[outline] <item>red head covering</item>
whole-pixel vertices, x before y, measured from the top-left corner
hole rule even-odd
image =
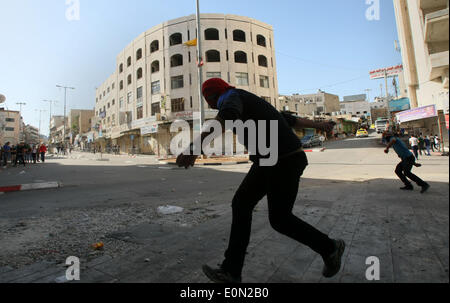
[[[203,95],[208,103],[212,108],[217,108],[217,104],[216,101],[218,100],[209,100],[209,97],[212,97],[216,95],[218,97],[226,92],[226,91],[235,87],[230,86],[228,83],[219,78],[211,78],[203,83],[202,90]]]

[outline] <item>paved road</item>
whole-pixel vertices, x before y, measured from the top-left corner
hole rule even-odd
[[[61,258],[71,253],[81,255],[83,267],[83,282],[207,282],[199,269],[204,262],[214,265],[219,262],[226,246],[230,221],[230,202],[237,187],[249,169],[249,165],[202,167],[186,170],[160,165],[154,157],[103,156],[110,161],[98,161],[99,155],[75,154],[66,159],[50,159],[47,163],[29,167],[4,170],[0,175],[0,184],[5,185],[19,182],[58,181],[64,185],[61,189],[12,193],[0,196],[0,243],[8,243],[9,250],[0,254],[0,282],[52,282],[64,273]],[[448,282],[448,158],[435,155],[419,160],[424,166],[414,171],[433,186],[428,194],[420,195],[417,191],[405,193],[398,190],[400,184],[393,172],[398,160],[395,154],[384,155],[378,136],[326,143],[325,153],[308,153],[309,165],[302,178],[301,189],[293,212],[332,236],[344,238],[348,243],[343,270],[336,278],[325,280],[320,277],[321,260],[305,247],[274,232],[268,224],[266,203],[260,203],[255,214],[252,239],[244,275],[245,282],[365,282],[365,259],[369,256],[378,256],[381,261],[381,282]],[[157,214],[156,208],[162,205],[180,206],[185,209],[183,213],[165,216]],[[98,238],[105,242],[105,251],[93,252],[88,246]]]

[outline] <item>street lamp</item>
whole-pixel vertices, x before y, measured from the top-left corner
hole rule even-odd
[[[70,89],[75,90],[75,88],[71,87],[64,86],[58,85],[55,86],[59,88],[64,88],[65,93],[64,96],[64,122],[63,139],[64,144],[66,140],[66,103],[67,89]]]
[[[41,121],[41,116],[42,112],[46,112],[46,110],[39,109],[41,110],[35,109],[35,112],[38,112],[39,110],[39,122],[38,137],[38,141],[40,142],[41,137],[40,137]]]

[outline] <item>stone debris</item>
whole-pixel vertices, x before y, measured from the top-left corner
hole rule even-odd
[[[184,209],[181,207],[174,206],[168,205],[164,206],[161,206],[157,208],[158,213],[162,214],[163,215],[175,214],[178,213],[183,212]]]

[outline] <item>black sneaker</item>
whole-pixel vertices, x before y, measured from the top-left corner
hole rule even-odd
[[[322,273],[324,277],[329,278],[330,278],[336,275],[339,271],[341,267],[341,259],[345,249],[345,243],[344,241],[339,239],[340,240],[333,240],[335,244],[336,249],[335,250],[332,254],[327,257],[323,258],[325,264]]]
[[[207,265],[203,265],[202,269],[206,276],[212,281],[216,283],[241,283],[241,277],[235,277],[221,268],[215,269],[212,268]]]
[[[426,192],[430,187],[430,185],[428,184],[424,184],[426,185],[422,186],[422,189],[420,193],[422,193],[422,194]]]
[[[423,166],[419,163],[415,163],[414,166],[418,168],[422,167]]]
[[[408,185],[403,187],[399,188],[402,190],[414,190],[414,187],[412,185]]]

